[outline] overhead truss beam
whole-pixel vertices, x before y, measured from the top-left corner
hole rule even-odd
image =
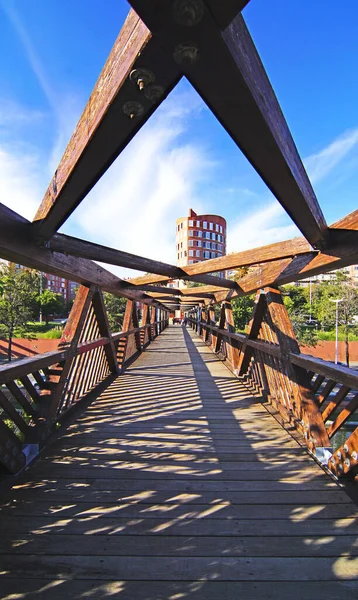
[[[185,26],[182,14],[176,13],[172,2],[161,0],[150,2],[146,0],[130,0],[131,4],[151,31],[154,39],[158,40],[166,50],[169,58],[178,61],[183,72],[251,163],[311,245],[315,247],[323,247],[327,244],[328,229],[322,212],[268,77],[240,12],[243,3],[237,2],[236,14],[230,13],[230,23],[220,17],[222,3],[204,2],[205,12],[198,11],[195,26]]]

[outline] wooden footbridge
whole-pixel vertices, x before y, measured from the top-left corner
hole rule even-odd
[[[145,600],[287,599],[354,599],[358,594],[356,475],[358,468],[358,428],[346,434],[347,421],[357,420],[358,376],[354,370],[302,355],[277,286],[358,262],[358,210],[328,227],[241,12],[248,0],[154,0],[133,0],[131,10],[32,223],[0,204],[0,257],[75,281],[81,284],[57,351],[0,366],[0,463],[2,479],[0,525],[0,600],[63,598],[111,598]],[[180,268],[56,232],[182,77],[187,77],[266,183],[304,236]],[[257,292],[256,301],[247,336],[234,332],[231,299]],[[121,332],[110,333],[101,290],[128,298]],[[123,281],[93,260],[151,273]],[[169,325],[169,313],[180,306],[187,315],[187,327]],[[215,277],[215,273],[245,267],[238,281]],[[200,287],[166,287],[168,279],[198,282]]]

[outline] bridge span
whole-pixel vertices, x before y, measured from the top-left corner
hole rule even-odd
[[[170,325],[129,368],[102,391],[23,474],[2,500],[0,558],[1,567],[0,600],[19,598],[112,598],[145,600],[263,598],[287,599],[356,598],[358,591],[357,508],[343,489],[312,458],[303,439],[293,427],[284,429],[271,405],[243,381],[239,381],[193,330]]]

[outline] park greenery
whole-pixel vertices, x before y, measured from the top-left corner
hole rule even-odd
[[[354,287],[344,273],[337,271],[331,281],[318,282],[314,281],[304,286],[300,285],[290,284],[281,287],[280,289],[297,338],[300,345],[315,346],[319,340],[335,341],[336,307],[336,300],[341,300],[338,304],[338,318],[339,340],[345,341],[345,349],[346,363],[349,367],[349,342],[358,340],[358,289]],[[244,331],[247,327],[253,311],[255,295],[237,298],[232,301],[234,321],[237,330]]]
[[[342,272],[337,271],[332,281],[322,282],[314,282],[306,286],[291,284],[280,287],[283,300],[291,319],[296,336],[301,345],[315,346],[319,340],[335,340],[336,300],[339,300],[338,311],[339,339],[345,341],[347,366],[349,363],[349,341],[358,340],[358,289],[354,287]],[[46,278],[37,271],[29,269],[16,269],[14,265],[4,265],[0,266],[0,336],[7,341],[7,356],[11,361],[12,341],[14,337],[36,338],[34,337],[59,338],[61,333],[57,324],[49,322],[51,316],[67,316],[71,305],[66,306],[62,295],[46,289]],[[256,296],[248,295],[232,300],[234,323],[237,331],[246,332],[253,310]],[[122,329],[126,299],[104,292],[104,301],[108,316],[110,331],[113,333]],[[219,306],[215,311],[215,319],[219,317]],[[39,322],[40,312],[45,322]],[[240,272],[238,278],[244,274]]]
[[[50,333],[49,320],[50,315],[65,315],[65,305],[63,296],[46,289],[46,279],[38,271],[27,269],[17,269],[13,264],[0,266],[0,336],[7,341],[7,357],[10,362],[12,353],[12,342],[14,337],[34,338],[46,324],[45,337],[58,337],[58,332],[54,335]],[[33,322],[39,317],[40,311],[45,319],[45,324]]]

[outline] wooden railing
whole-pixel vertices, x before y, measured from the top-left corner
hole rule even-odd
[[[246,381],[257,391],[263,394],[280,414],[284,422],[294,426],[305,438],[308,446],[325,465],[337,476],[355,475],[358,470],[358,426],[349,434],[347,423],[356,423],[358,419],[358,373],[352,369],[333,364],[301,353],[287,313],[278,290],[267,288],[257,295],[254,312],[246,335],[235,332],[230,303],[226,302],[222,305],[218,326],[214,322],[212,309],[189,315],[189,323],[210,347],[228,366],[236,375]],[[340,436],[344,438],[337,449],[337,440]]]
[[[30,447],[36,451],[45,444],[48,437],[57,427],[68,412],[72,408],[107,378],[123,371],[130,362],[147,347],[149,343],[168,326],[168,314],[148,306],[143,309],[142,323],[139,327],[136,303],[128,300],[123,325],[123,331],[111,335],[108,329],[100,291],[97,289],[81,287],[57,351],[50,352],[0,366],[0,464],[6,472],[15,473],[25,466]]]

